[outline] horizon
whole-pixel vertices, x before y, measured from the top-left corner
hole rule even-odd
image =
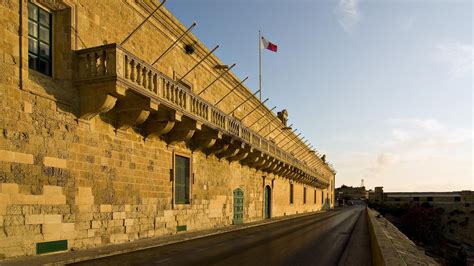
[[[337,172],[335,185],[358,184],[363,178],[367,187],[383,186],[391,191],[440,191],[473,190],[472,85],[473,68],[472,21],[472,3],[468,1],[387,1],[383,2],[350,0],[328,1],[300,1],[289,3],[276,0],[269,8],[268,1],[217,1],[207,0],[198,2],[184,1],[166,3],[166,7],[186,25],[198,21],[193,33],[209,48],[218,43],[222,46],[215,54],[226,64],[237,63],[232,73],[241,78],[250,76],[246,86],[253,91],[258,90],[258,29],[268,41],[278,45],[278,52],[262,51],[263,98],[271,98],[267,106],[277,106],[277,110],[288,109],[290,123],[294,123],[299,130],[334,166]],[[315,119],[312,123],[307,121],[310,117]]]

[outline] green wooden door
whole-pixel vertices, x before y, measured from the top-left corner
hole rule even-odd
[[[265,187],[264,196],[264,215],[265,219],[267,219],[271,218],[271,188],[268,186]]]
[[[242,224],[243,222],[243,216],[244,212],[243,210],[244,194],[242,190],[238,188],[233,191],[233,224]]]

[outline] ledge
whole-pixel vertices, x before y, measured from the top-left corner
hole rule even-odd
[[[424,253],[424,250],[417,246],[406,236],[401,232],[391,223],[373,210],[368,208],[367,210],[369,231],[372,253],[373,265],[440,265],[435,260]]]
[[[317,169],[309,167],[293,156],[223,112],[197,95],[182,86],[153,67],[116,44],[111,44],[75,51],[75,70],[74,85],[79,89],[80,107],[79,119],[89,120],[100,114],[109,112],[114,108],[117,112],[117,129],[126,129],[130,127],[141,127],[146,138],[159,138],[169,143],[184,141],[195,151],[199,150],[207,154],[215,154],[218,158],[235,161],[264,172],[279,174],[320,188],[328,188],[329,182]],[[327,165],[330,172],[335,172]]]

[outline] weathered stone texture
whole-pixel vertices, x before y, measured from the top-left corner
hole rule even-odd
[[[289,203],[289,178],[260,170],[198,151],[193,152],[185,142],[165,142],[163,138],[146,138],[145,127],[138,126],[139,118],[126,127],[117,125],[131,119],[133,112],[119,105],[88,120],[81,118],[80,94],[74,82],[74,51],[107,43],[120,43],[142,20],[154,8],[141,1],[55,1],[49,0],[35,1],[52,11],[55,23],[53,27],[53,78],[28,69],[27,0],[17,1],[0,1],[0,100],[0,231],[0,258],[36,254],[35,243],[66,239],[71,250],[177,233],[177,226],[187,225],[187,230],[207,229],[231,225],[233,217],[233,190],[240,187],[244,192],[244,223],[264,218],[263,191],[266,184],[272,188],[272,216],[279,216],[320,210],[322,193],[330,199],[334,199],[334,173],[325,165],[318,165],[319,176],[331,185],[322,189],[306,184],[295,176],[294,181],[294,204]],[[153,62],[175,39],[185,28],[164,8],[158,15],[137,32],[123,47],[146,62]],[[192,55],[185,54],[182,42],[154,66],[166,75],[175,79],[188,71],[208,50],[193,36],[185,37],[185,44],[196,40],[196,52]],[[174,204],[172,171],[174,153],[184,154],[192,159],[191,204]],[[214,55],[185,78],[196,94],[217,76],[214,66],[221,63]],[[225,95],[237,83],[237,78],[232,74],[226,76],[200,97],[213,104]],[[250,95],[249,89],[242,87],[217,106],[225,112],[229,112]],[[260,130],[269,120],[260,118],[269,111],[266,107],[261,107],[241,122],[248,126],[255,123],[253,130]],[[259,133],[264,135],[276,128],[268,137],[279,141],[281,123],[276,119]],[[260,103],[255,97],[233,112],[235,117],[242,117]],[[303,203],[303,187],[307,187],[306,203]],[[133,96],[123,93],[119,102],[125,97],[133,100]],[[153,111],[157,104],[151,103],[146,107]],[[283,140],[279,146],[285,146],[288,140]],[[19,36],[20,20],[23,34]],[[126,18],[127,23],[117,23]]]

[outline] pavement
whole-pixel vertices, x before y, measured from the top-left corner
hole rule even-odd
[[[362,206],[355,206],[321,213],[315,213],[283,217],[246,224],[217,229],[182,233],[175,235],[148,239],[127,243],[102,247],[56,254],[24,258],[2,262],[1,265],[41,265],[48,264],[52,265],[73,263],[87,265],[339,265],[370,265],[370,246],[367,230],[365,210]]]

